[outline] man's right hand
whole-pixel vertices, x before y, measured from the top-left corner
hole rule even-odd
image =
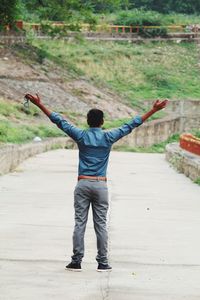
[[[30,94],[26,94],[25,97],[25,98],[29,100],[34,104],[37,106],[38,106],[42,103],[41,102],[40,98],[37,93],[36,96]]]
[[[49,118],[51,114],[51,111],[45,107],[45,106],[41,101],[39,96],[38,95],[37,93],[36,96],[30,94],[26,94],[25,97],[25,98],[29,100],[34,104],[40,108]]]

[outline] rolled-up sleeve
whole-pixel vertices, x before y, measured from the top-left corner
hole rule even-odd
[[[143,123],[141,116],[135,116],[131,121],[126,123],[120,127],[107,132],[107,138],[111,144],[114,143],[123,137],[131,133],[133,129],[139,126]]]
[[[83,135],[83,130],[82,130],[71,124],[66,120],[59,114],[55,112],[52,112],[49,117],[51,121],[57,125],[57,127],[63,131],[75,141],[77,142],[80,141]]]

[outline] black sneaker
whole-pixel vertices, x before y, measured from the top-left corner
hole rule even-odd
[[[109,272],[107,271],[112,271],[112,267],[107,264],[103,264],[99,263],[97,269],[98,272],[107,272],[105,271]]]
[[[81,264],[80,263],[72,262],[68,264],[65,269],[67,270],[79,272],[82,271],[81,266]]]

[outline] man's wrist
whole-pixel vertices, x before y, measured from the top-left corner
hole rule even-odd
[[[157,109],[153,108],[151,110],[152,114],[158,111]]]
[[[43,108],[44,106],[41,102],[35,105],[39,106],[37,107],[39,108]]]

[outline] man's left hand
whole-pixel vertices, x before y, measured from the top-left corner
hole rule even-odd
[[[158,111],[166,107],[166,106],[169,101],[170,100],[166,99],[162,101],[158,100],[157,99],[153,105],[153,109],[154,111]]]

